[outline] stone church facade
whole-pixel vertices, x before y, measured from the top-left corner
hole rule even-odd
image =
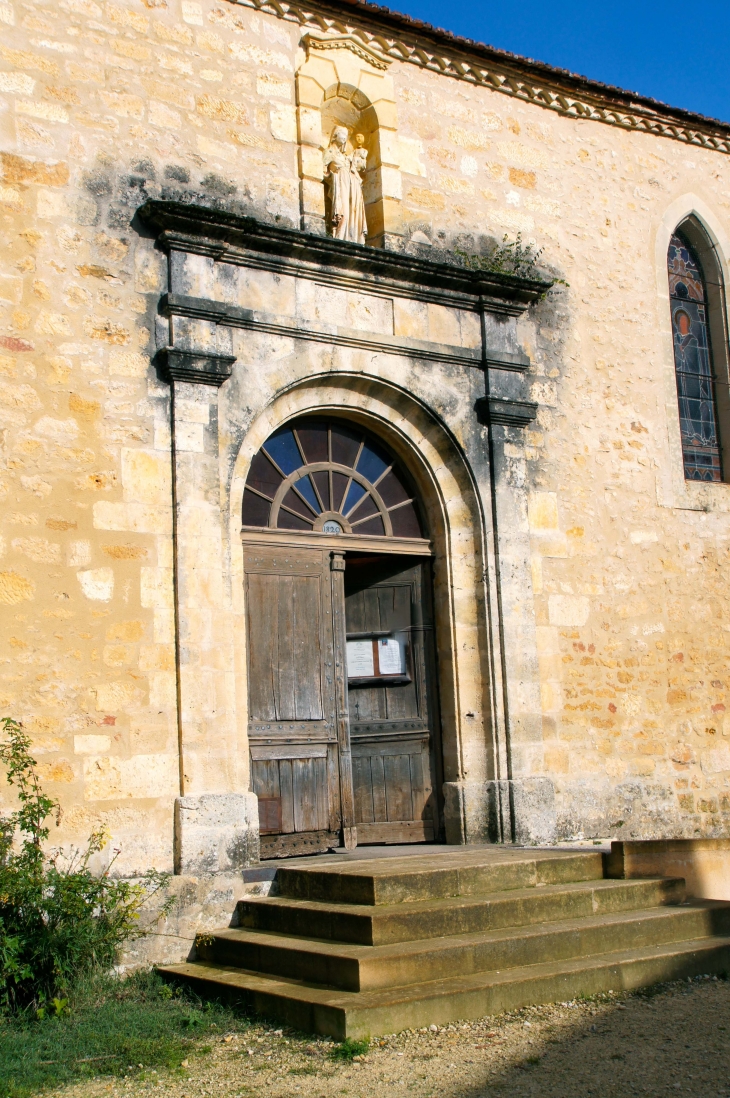
[[[45,787],[64,807],[58,841],[70,844],[104,824],[125,876],[156,866],[194,884],[269,858],[367,842],[550,842],[575,837],[725,836],[730,810],[729,626],[730,476],[726,289],[730,254],[730,127],[453,37],[364,3],[273,0],[57,0],[53,3],[2,0],[2,319],[0,323],[2,422],[2,709],[29,729]],[[538,266],[479,261],[517,238],[541,250]]]

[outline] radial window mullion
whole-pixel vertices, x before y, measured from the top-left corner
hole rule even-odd
[[[294,510],[286,505],[282,503],[280,506],[280,510],[283,510],[304,522],[308,523],[313,526],[314,524],[314,519],[309,519],[309,517],[298,512]]]
[[[290,488],[297,496],[316,517],[318,517],[318,513],[315,510],[310,502],[306,498],[299,490],[296,486],[296,484],[292,484]]]

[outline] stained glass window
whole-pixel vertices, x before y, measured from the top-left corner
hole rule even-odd
[[[275,431],[253,459],[245,488],[242,517],[244,526],[366,535],[422,538],[423,534],[416,502],[408,480],[395,459],[379,441],[358,426],[338,419],[303,417]]]
[[[705,283],[699,259],[693,249],[681,235],[673,234],[668,253],[668,267],[675,365],[685,477],[690,480],[721,481],[722,476],[715,395],[715,380],[707,319],[707,300]]]

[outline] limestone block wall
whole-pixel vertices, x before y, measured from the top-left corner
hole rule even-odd
[[[295,76],[306,60],[300,23],[227,0],[0,0],[0,206],[3,258],[0,274],[0,551],[0,710],[24,721],[32,734],[44,784],[65,808],[58,840],[72,842],[103,821],[121,848],[120,872],[173,866],[173,801],[181,792],[173,589],[173,523],[170,390],[150,361],[170,326],[156,311],[167,284],[166,260],[134,213],[148,196],[175,195],[233,207],[299,227],[302,212]],[[388,68],[397,106],[400,228],[405,237],[470,252],[518,232],[541,248],[544,266],[567,282],[519,320],[519,343],[531,360],[531,395],[540,407],[533,429],[507,434],[502,486],[527,493],[515,520],[530,528],[543,727],[512,759],[521,776],[552,779],[556,792],[558,835],[668,836],[726,834],[730,817],[729,606],[730,486],[683,483],[664,264],[669,235],[681,218],[694,211],[715,244],[727,280],[730,251],[730,159],[721,151],[560,114],[395,58]],[[472,347],[470,331],[446,332],[451,320],[429,307],[410,306],[392,322],[402,334],[437,340]],[[259,278],[249,291],[274,313],[288,313],[287,286]],[[371,304],[332,299],[313,302],[317,323],[342,308],[355,329]],[[285,388],[292,378],[285,362],[255,385]],[[223,775],[207,755],[215,780],[228,788],[241,780],[240,761]],[[347,365],[365,376],[382,368],[362,353]],[[449,406],[449,379],[442,370],[436,403]],[[251,348],[241,333],[241,362]]]

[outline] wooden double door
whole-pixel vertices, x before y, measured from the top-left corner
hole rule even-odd
[[[250,544],[244,546],[246,594],[250,741],[252,786],[259,799],[262,858],[312,853],[345,844],[430,841],[439,838],[440,745],[429,560],[384,554],[342,553],[326,548]]]

